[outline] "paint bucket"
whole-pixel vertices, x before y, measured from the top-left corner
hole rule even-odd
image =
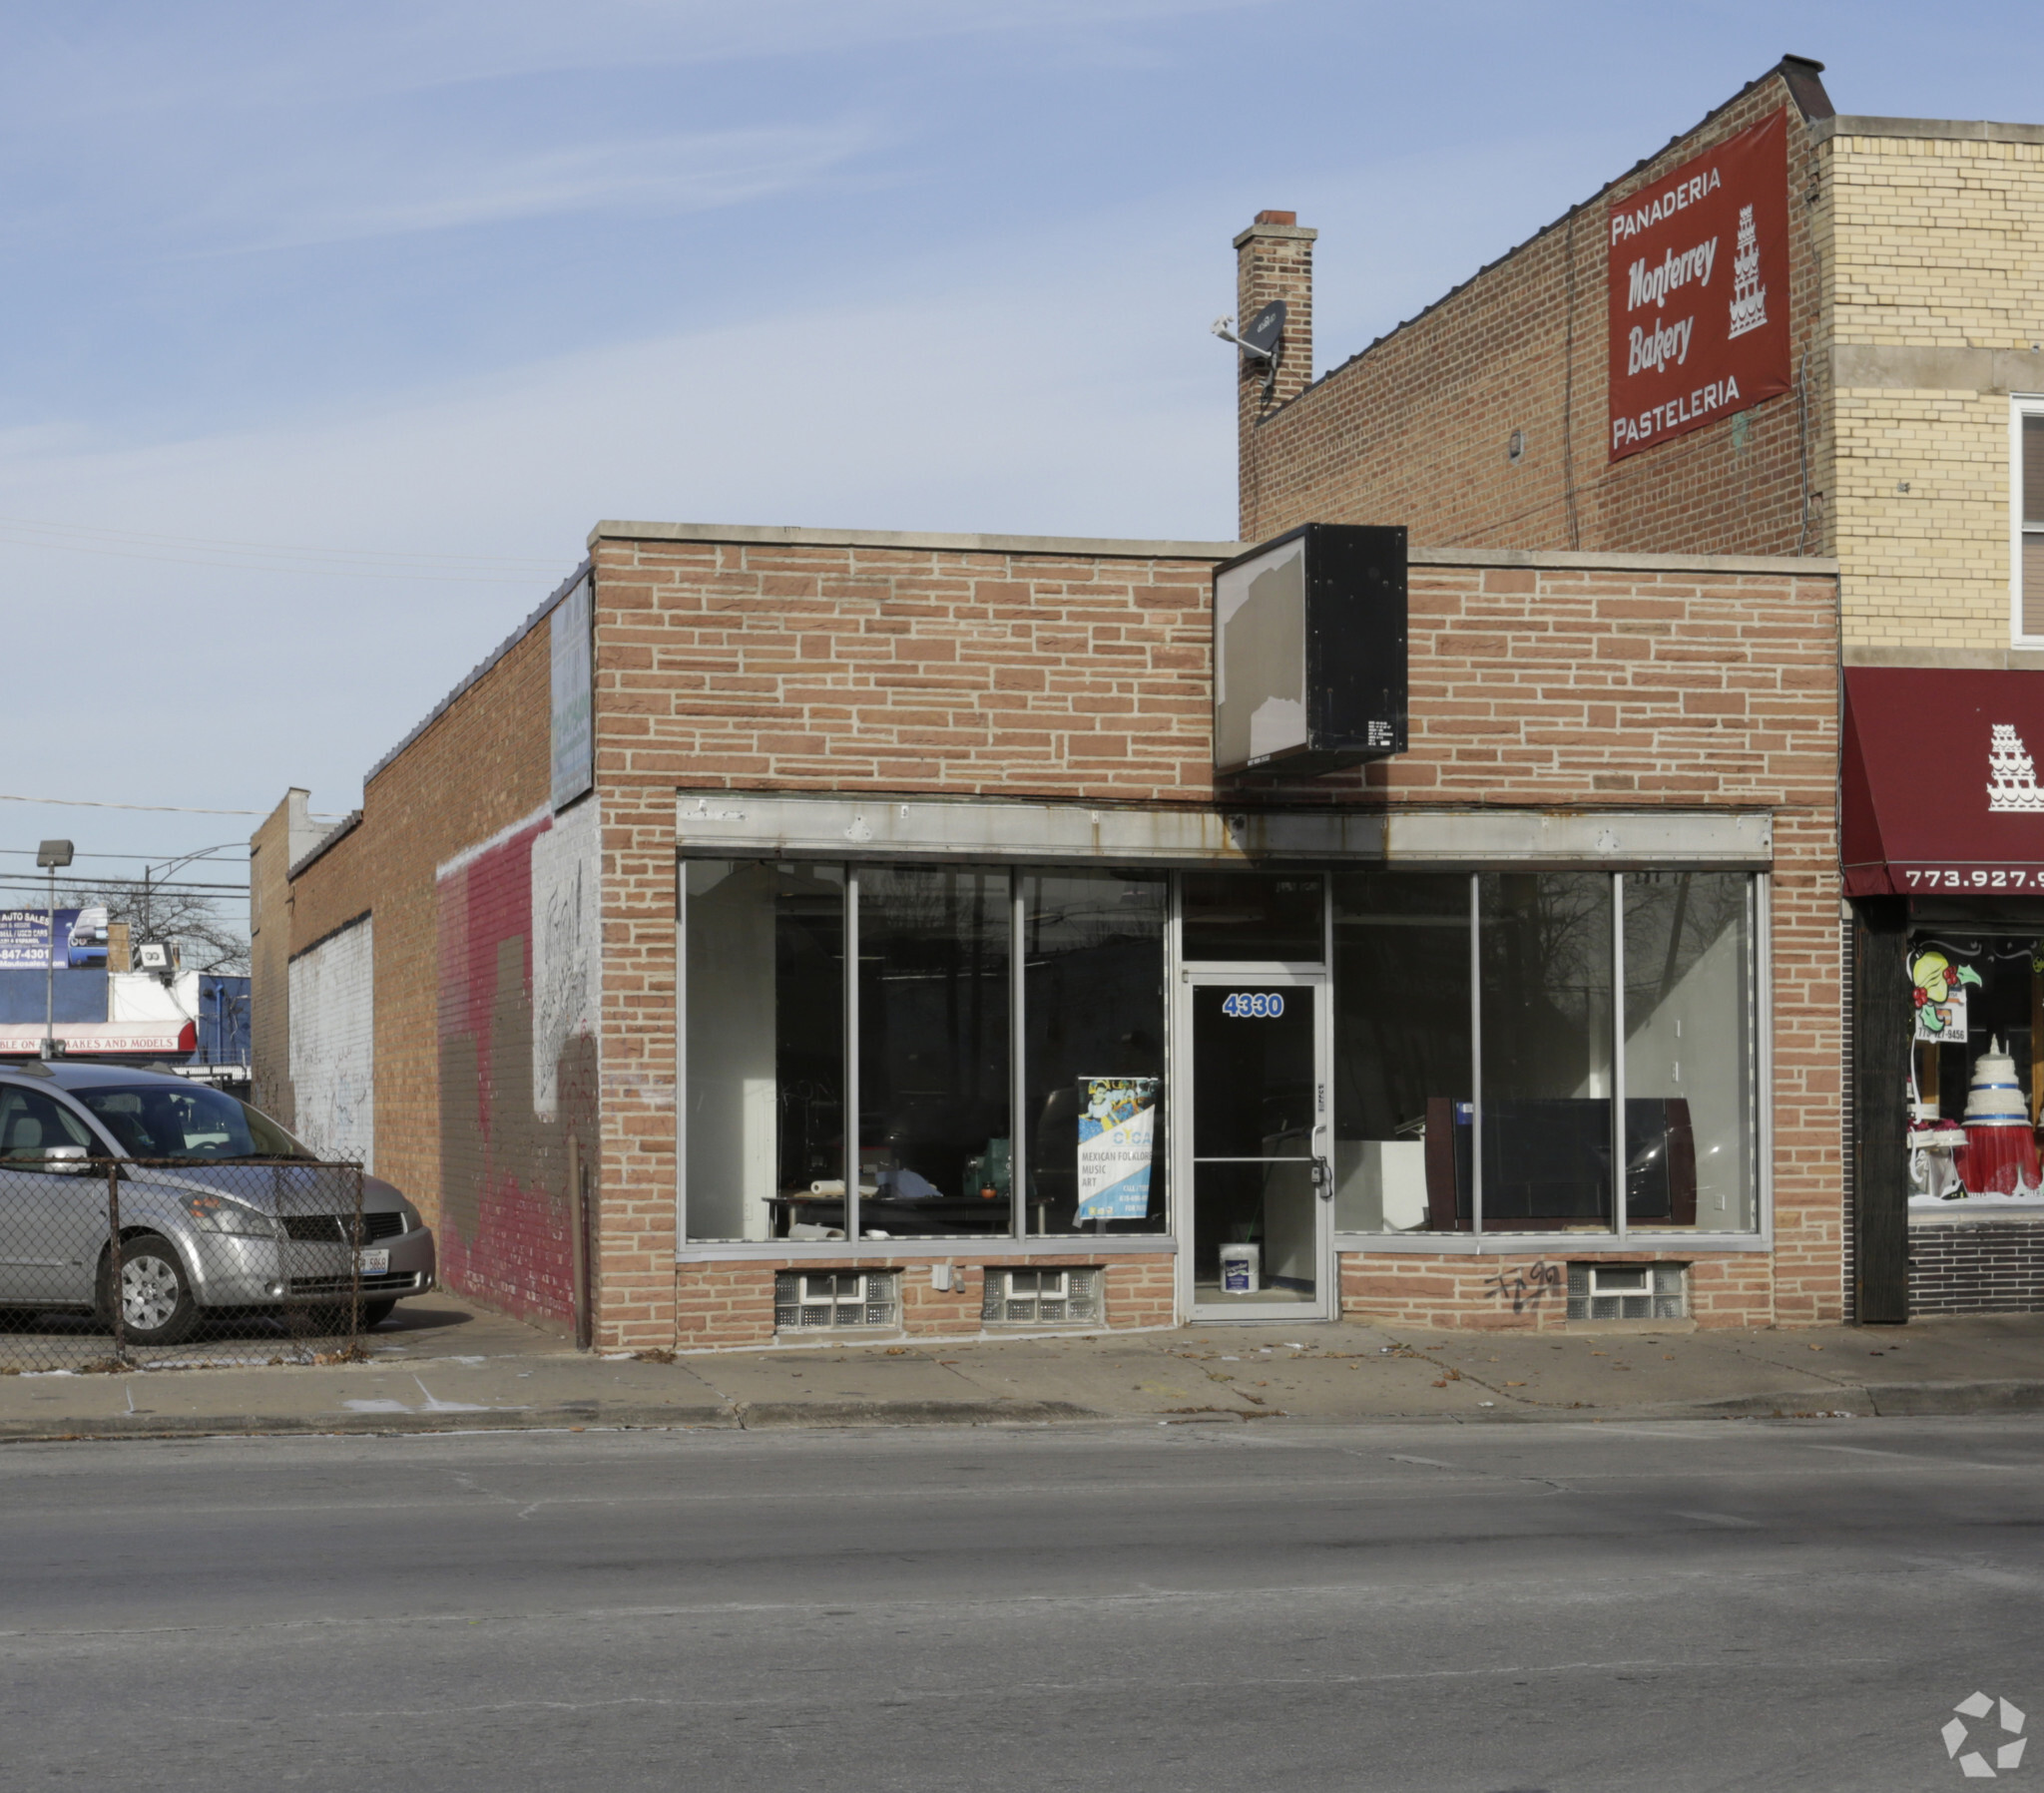
[[[1219,1256],[1221,1292],[1225,1295],[1247,1295],[1259,1292],[1260,1276],[1260,1246],[1250,1243],[1234,1243],[1220,1245]]]

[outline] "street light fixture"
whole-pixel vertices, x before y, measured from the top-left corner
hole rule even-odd
[[[54,925],[55,874],[58,869],[69,867],[73,861],[75,847],[69,839],[42,840],[38,849],[37,865],[49,873],[46,912],[46,1029],[41,1056],[46,1062],[57,1056],[54,1034],[54,972],[56,960],[56,943]]]

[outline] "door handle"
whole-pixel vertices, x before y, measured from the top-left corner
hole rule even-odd
[[[1334,1194],[1334,1181],[1330,1164],[1325,1157],[1316,1155],[1313,1159],[1313,1179],[1316,1192],[1321,1200],[1332,1201]]]

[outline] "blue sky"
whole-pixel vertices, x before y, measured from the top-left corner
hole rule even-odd
[[[1210,538],[1233,535],[1232,365],[1206,326],[1233,305],[1232,234],[1266,206],[1317,226],[1316,352],[1323,367],[1424,304],[1792,51],[1820,59],[1841,112],[2044,119],[2044,30],[2018,5],[1382,5],[1304,0],[408,0],[319,8],[205,0],[74,0],[60,8],[0,3],[0,218],[11,326],[0,334],[0,531],[15,697],[0,714],[0,793],[261,811],[296,782],[327,812],[356,804],[361,773],[574,565],[598,517]],[[0,803],[0,870],[47,834],[99,851],[165,854],[246,836],[249,818]]]

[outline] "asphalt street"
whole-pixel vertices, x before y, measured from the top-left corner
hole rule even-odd
[[[0,1785],[203,1788],[772,1789],[1922,1789],[1964,1784],[1939,1730],[1975,1691],[2044,1717],[2044,1420],[2025,1418],[1605,1424],[530,1433],[13,1445],[0,1453],[6,1568],[0,1650]],[[2010,1740],[2000,1706],[1960,1720],[1987,1765]],[[2003,1771],[2005,1784],[2044,1778],[2044,1760]]]

